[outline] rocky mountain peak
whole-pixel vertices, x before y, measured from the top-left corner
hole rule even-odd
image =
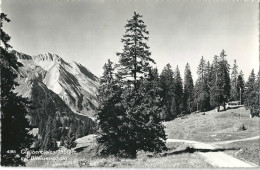
[[[69,106],[71,110],[78,114],[85,115],[92,117],[96,112],[96,108],[98,107],[97,94],[97,89],[99,85],[99,81],[97,77],[81,64],[75,62],[71,63],[68,63],[59,56],[55,54],[41,54],[34,56],[32,56],[14,51],[14,52],[18,59],[23,65],[20,70],[20,78],[19,82],[21,82],[19,87],[17,87],[17,92],[21,94],[28,94],[28,97],[30,92],[31,84],[29,80],[36,79],[46,85],[47,88],[55,93]]]
[[[33,56],[33,60],[42,61],[57,62],[65,62],[61,57],[56,54],[53,54],[49,53],[47,54],[38,54],[40,55]]]

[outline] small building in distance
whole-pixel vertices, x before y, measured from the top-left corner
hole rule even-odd
[[[229,101],[231,102],[227,102],[226,107],[227,109],[232,108],[230,109],[234,108],[237,108],[241,106],[242,106],[240,101]]]

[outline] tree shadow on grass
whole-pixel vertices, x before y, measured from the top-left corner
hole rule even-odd
[[[88,146],[82,146],[84,147],[79,147],[74,149],[75,152],[77,153],[83,151],[84,149],[90,147]]]
[[[198,149],[191,147],[187,146],[189,147],[186,147],[186,149],[177,151],[169,152],[160,154],[160,156],[163,156],[161,157],[166,156],[175,155],[187,153],[202,152],[221,152],[229,150],[239,150],[239,148],[225,148],[209,149]]]

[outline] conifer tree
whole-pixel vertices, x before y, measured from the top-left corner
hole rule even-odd
[[[99,105],[97,118],[99,126],[100,127],[98,141],[101,147],[101,155],[108,155],[112,154],[115,155],[119,155],[124,148],[124,139],[126,132],[122,131],[125,129],[124,126],[126,123],[125,111],[121,103],[122,97],[121,99],[122,91],[121,84],[114,75],[114,70],[113,63],[109,60],[105,64],[103,68],[104,70],[103,75],[100,79],[101,84],[100,85],[98,97],[100,105]]]
[[[244,91],[245,83],[242,70],[241,70],[238,76],[237,81],[237,87],[239,90],[239,99],[242,105],[244,101]]]
[[[167,64],[162,71],[160,77],[160,88],[162,89],[160,93],[160,95],[162,99],[163,108],[164,112],[162,116],[163,119],[165,120],[169,120],[173,119],[174,108],[173,108],[175,104],[174,97],[174,83],[175,85],[174,78],[174,74],[173,72],[170,64]]]
[[[138,133],[135,145],[137,146],[137,150],[141,150],[153,152],[161,152],[162,150],[166,150],[165,142],[166,140],[166,136],[164,131],[164,127],[161,123],[160,113],[162,112],[161,105],[161,99],[159,95],[161,90],[158,85],[158,78],[159,80],[157,69],[150,69],[147,79],[143,79],[141,82],[140,89],[139,88],[140,105],[136,108],[134,112],[136,115],[135,120],[137,124],[135,131]],[[136,113],[140,112],[140,115],[137,114]]]
[[[59,123],[55,118],[52,123],[53,123],[52,135],[54,140],[56,141],[60,140],[61,136],[61,133],[59,129]]]
[[[256,105],[257,101],[258,101],[257,98],[258,97],[256,93],[256,77],[254,71],[254,69],[253,69],[250,74],[247,83],[246,81],[245,90],[246,102],[246,106],[251,107],[255,105]]]
[[[76,138],[74,134],[72,133],[68,133],[68,134],[65,139],[64,142],[64,146],[68,149],[70,149],[76,147],[76,143],[77,144],[75,140],[76,140]]]
[[[76,123],[72,122],[70,122],[69,132],[68,130],[69,137],[71,135],[73,135],[75,136],[76,128]]]
[[[57,143],[55,137],[56,137],[54,133],[55,129],[55,119],[53,117],[49,116],[47,121],[45,133],[42,139],[43,141],[41,148],[45,150],[49,150],[54,151],[58,149]]]
[[[212,72],[212,68],[210,62],[208,61],[206,65],[205,72],[205,83],[207,86],[207,91],[209,91],[211,78]]]
[[[224,50],[222,50],[220,54],[220,56],[215,56],[214,59],[212,67],[213,72],[212,76],[211,80],[210,97],[211,104],[213,107],[217,107],[218,112],[219,111],[221,103],[223,106],[225,111],[226,107],[226,103],[228,100],[230,96],[230,91],[231,87],[230,84],[229,69],[229,65],[226,59],[226,55],[227,56]]]
[[[256,116],[260,116],[260,96],[259,92],[260,78],[260,73],[259,71],[257,77],[254,73],[254,71],[253,69],[246,84],[245,90],[246,102],[246,107],[250,108],[251,115],[252,117]]]
[[[83,134],[83,130],[81,125],[79,123],[76,130],[76,138],[80,138],[84,136]]]
[[[238,67],[235,59],[234,62],[231,74],[231,100],[237,100],[235,101],[239,100],[239,90],[240,92],[238,85]]]
[[[1,44],[0,49],[1,81],[1,144],[1,166],[25,166],[23,159],[25,155],[21,153],[21,149],[29,149],[32,143],[33,136],[28,134],[28,133],[31,128],[28,121],[25,117],[28,111],[30,104],[27,99],[20,96],[13,92],[14,88],[19,85],[15,79],[17,76],[18,69],[23,65],[16,60],[16,57],[8,50],[12,47],[8,44],[11,37],[3,30],[3,23],[10,21],[5,13],[0,14],[1,23],[0,21]]]
[[[222,52],[220,54],[220,67],[221,79],[220,79],[222,83],[222,87],[221,85],[222,90],[223,102],[222,100],[223,104],[224,110],[226,110],[226,103],[230,97],[230,92],[231,88],[230,81],[230,76],[229,72],[230,66],[227,61],[226,58],[227,55],[226,54],[224,50],[222,50]]]
[[[135,12],[133,18],[129,20],[125,27],[126,28],[126,32],[122,39],[124,46],[122,53],[116,53],[119,57],[118,72],[119,81],[122,82],[124,90],[122,94],[123,101],[121,101],[124,107],[126,115],[127,122],[125,122],[125,126],[128,137],[127,136],[128,141],[125,146],[127,145],[132,146],[131,150],[128,146],[124,152],[130,156],[135,157],[138,150],[150,151],[154,151],[158,152],[165,148],[165,133],[159,119],[155,115],[156,113],[159,117],[160,112],[157,109],[158,107],[156,103],[159,100],[151,100],[159,94],[144,90],[148,89],[145,85],[150,72],[151,68],[151,64],[155,63],[153,59],[150,57],[151,53],[147,44],[149,32],[146,30],[146,26],[142,20],[142,16],[136,13]],[[151,121],[151,116],[155,121],[152,123],[155,128],[150,128],[146,125]],[[153,134],[157,134],[156,138]],[[142,89],[144,85],[146,88]]]
[[[216,54],[214,57],[214,59],[212,65],[212,71],[210,85],[210,103],[212,107],[217,107],[218,112],[220,108],[220,94],[221,96],[220,87],[220,81],[218,81],[219,69],[219,58]]]
[[[180,73],[180,69],[179,71],[178,64],[174,73],[174,77],[175,83],[174,82],[175,87],[174,85],[175,101],[175,105],[176,111],[175,116],[176,116],[182,113],[183,107],[183,88],[182,79]]]
[[[116,53],[119,57],[119,69],[118,67],[119,72],[118,73],[122,79],[127,79],[126,83],[127,82],[128,82],[133,85],[135,90],[137,90],[137,81],[144,76],[148,74],[150,66],[150,63],[155,63],[153,59],[151,57],[150,59],[151,52],[149,51],[149,47],[146,42],[147,42],[149,38],[148,36],[149,32],[146,30],[146,26],[141,18],[142,16],[134,11],[134,15],[132,19],[128,20],[127,24],[125,25],[126,31],[124,36],[123,34],[122,42],[124,46],[123,51],[122,53]]]
[[[129,20],[125,27],[126,28],[126,32],[122,39],[124,46],[122,53],[116,53],[119,57],[119,63],[117,66],[117,71],[112,81],[104,81],[101,85],[101,104],[99,109],[98,118],[101,129],[101,133],[98,140],[103,148],[101,153],[105,155],[110,155],[110,154],[127,157],[136,157],[137,150],[154,151],[159,152],[163,149],[165,149],[165,133],[159,118],[158,104],[154,103],[158,100],[150,100],[158,94],[151,91],[147,91],[149,86],[145,86],[146,82],[148,79],[151,68],[150,63],[154,63],[154,60],[150,58],[149,48],[146,43],[148,39],[148,32],[144,23],[141,19],[141,15],[134,13],[133,18]],[[103,88],[107,86],[107,83],[109,88],[103,93]],[[103,74],[103,79],[108,79],[106,74]],[[153,125],[149,127],[149,121]]]
[[[65,137],[63,136],[62,135],[60,142],[60,146],[64,146],[65,142],[63,141],[65,141]]]
[[[257,79],[255,85],[256,99],[256,100],[255,104],[258,110],[258,116],[260,116],[260,69],[257,76]]]
[[[184,86],[183,103],[183,107],[186,112],[191,113],[193,111],[194,103],[194,87],[193,80],[189,64],[187,63],[185,68],[184,79]]]
[[[209,77],[211,69],[209,69],[209,61],[206,65],[206,62],[202,56],[197,70],[198,78],[195,85],[194,90],[194,101],[197,106],[197,110],[205,111],[210,109],[210,102],[209,83]]]
[[[206,68],[206,62],[203,56],[202,57],[200,60],[200,62],[197,69],[198,79],[199,81],[203,82],[205,80]]]

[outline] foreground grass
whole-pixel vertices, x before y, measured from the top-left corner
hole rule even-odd
[[[240,159],[248,161],[257,165],[260,166],[259,157],[260,159],[259,141],[260,140],[253,140],[251,141],[235,142],[233,143],[221,145],[222,148],[237,148],[237,151],[231,150],[226,150],[225,153],[226,153]]]
[[[109,167],[132,168],[185,168],[206,168],[213,167],[207,163],[200,157],[195,153],[185,152],[186,146],[181,143],[177,143],[167,144],[169,150],[164,152],[160,154],[156,154],[144,152],[138,152],[137,159],[125,159],[114,157],[109,157],[101,158],[96,155],[97,149],[96,145],[92,143],[92,140],[87,140],[90,141],[87,145],[83,146],[83,150],[77,153],[67,154],[61,154],[43,155],[40,157],[66,157],[67,159],[63,161],[59,160],[60,161],[47,160],[49,161],[43,160],[31,160],[27,163],[27,167]]]

